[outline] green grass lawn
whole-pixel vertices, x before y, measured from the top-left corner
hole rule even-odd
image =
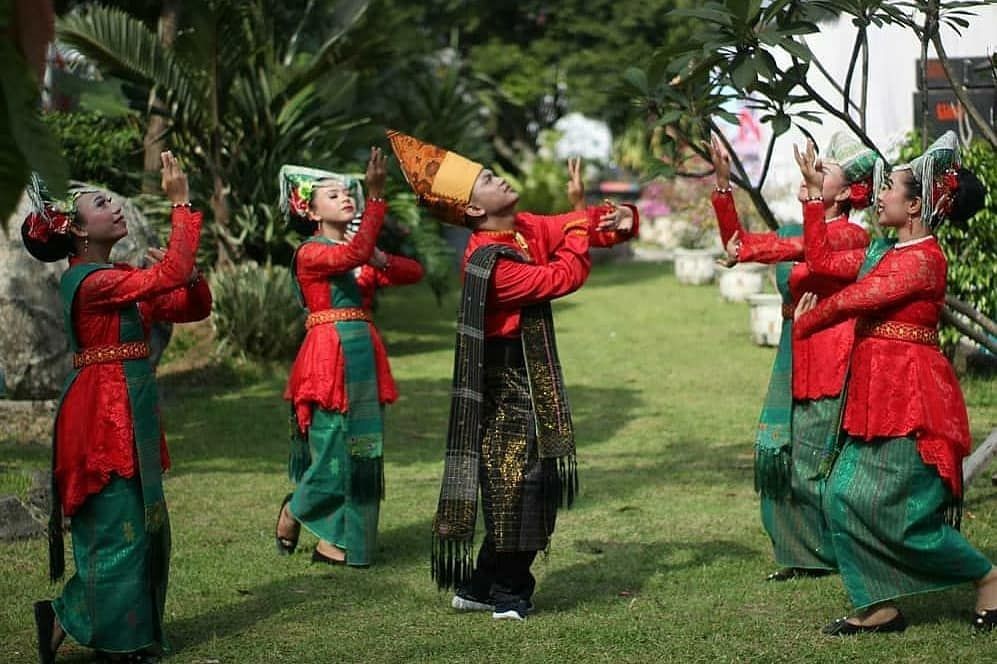
[[[512,662],[693,662],[984,661],[993,654],[994,640],[972,636],[966,622],[974,595],[970,586],[902,603],[913,626],[904,634],[836,640],[819,634],[820,627],[849,609],[838,577],[771,584],[762,581],[774,567],[752,487],[752,438],[774,351],[750,344],[747,306],[721,303],[715,287],[680,287],[662,265],[630,264],[598,267],[585,290],[555,305],[561,355],[575,416],[582,494],[574,509],[562,512],[548,557],[537,560],[537,612],[525,624],[496,623],[485,614],[455,614],[429,578],[430,524],[438,495],[448,411],[456,292],[439,308],[426,288],[416,286],[383,295],[378,313],[402,397],[387,413],[386,473],[387,497],[382,507],[379,549],[371,569],[315,568],[308,559],[313,541],[304,533],[298,555],[278,558],[273,545],[274,518],[286,491],[287,408],[280,398],[287,366],[223,366],[179,372],[163,370],[164,416],[175,466],[165,483],[173,522],[174,544],[167,624],[176,662],[396,662],[421,661]],[[0,544],[0,662],[29,662],[35,656],[30,602],[59,592],[47,582],[43,542]],[[964,531],[985,552],[997,560],[997,493],[987,475],[970,488]],[[964,385],[977,441],[997,425],[997,381],[967,380]],[[45,452],[0,446],[0,462],[9,474],[47,463]],[[90,661],[88,652],[74,646],[62,650],[64,662]]]

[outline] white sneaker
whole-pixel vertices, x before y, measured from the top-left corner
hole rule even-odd
[[[516,609],[509,609],[500,612],[496,611],[492,614],[493,619],[498,620],[507,620],[526,621],[526,614],[522,613]]]
[[[494,610],[494,605],[481,602],[456,594],[452,598],[451,604],[452,608],[458,611],[467,612],[477,611],[481,612]]]

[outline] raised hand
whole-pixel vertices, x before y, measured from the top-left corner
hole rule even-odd
[[[816,156],[816,147],[812,140],[808,139],[806,145],[804,153],[801,154],[798,146],[794,145],[794,156],[799,166],[810,198],[818,198],[822,195],[824,174],[823,173],[821,160]]]
[[[632,209],[626,206],[620,206],[611,201],[607,200],[604,202],[612,208],[609,212],[601,216],[597,228],[598,231],[610,231],[627,232],[631,230],[633,225],[633,213]]]
[[[367,165],[365,177],[365,183],[369,198],[383,198],[384,188],[386,180],[386,157],[380,148],[372,147],[370,157]]]
[[[189,203],[189,190],[187,177],[180,167],[176,159],[170,151],[161,152],[161,161],[162,187],[168,199],[175,205]]]
[[[567,188],[568,199],[574,210],[579,211],[585,209],[585,191],[581,171],[581,158],[577,157],[568,160],[567,164],[569,177]]]
[[[388,261],[387,254],[383,251],[375,247],[368,262],[369,265],[378,269],[384,269],[387,265]]]
[[[817,306],[818,298],[816,294],[812,292],[806,292],[800,299],[794,311],[794,321],[798,321],[803,315],[812,310]]]
[[[713,134],[708,147],[715,173],[716,185],[718,189],[728,189],[730,186],[730,155],[717,136]]]
[[[739,230],[731,236],[725,247],[726,256],[717,259],[717,263],[722,266],[729,268],[739,263],[738,255],[741,243]]]

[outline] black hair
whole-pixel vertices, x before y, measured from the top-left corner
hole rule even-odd
[[[29,237],[28,232],[29,225],[26,220],[21,227],[22,240],[26,250],[35,258],[44,262],[55,262],[67,258],[73,251],[73,242],[72,237],[69,233],[51,235],[47,241],[40,241]]]
[[[317,222],[304,216],[292,212],[288,216],[288,222],[290,227],[301,236],[311,237],[314,234],[318,226]]]
[[[949,218],[954,225],[961,228],[966,228],[969,219],[985,206],[986,191],[984,185],[974,173],[964,168],[957,169],[958,187],[954,195],[950,211]]]

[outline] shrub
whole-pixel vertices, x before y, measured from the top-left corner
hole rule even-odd
[[[253,262],[247,262],[236,266],[216,269],[211,276],[214,304],[211,318],[220,352],[261,359],[286,359],[294,356],[304,336],[304,311],[295,296],[290,272],[288,268],[268,264],[261,266]]]
[[[936,234],[948,262],[948,293],[968,303],[992,320],[997,316],[997,271],[994,267],[993,258],[997,253],[997,151],[985,141],[979,140],[973,142],[962,151],[962,165],[975,173],[983,184],[987,192],[985,207],[970,219],[964,230],[947,223],[942,224]],[[909,138],[901,153],[901,160],[910,159],[920,153],[920,137],[914,133]],[[960,335],[952,328],[943,325],[942,332],[943,343],[949,347]]]
[[[143,168],[143,136],[136,119],[131,116],[108,116],[92,111],[75,111],[71,112],[51,112],[44,115],[44,120],[59,142],[69,166],[70,175],[73,179],[108,187],[111,191],[124,192],[134,191],[138,186]]]

